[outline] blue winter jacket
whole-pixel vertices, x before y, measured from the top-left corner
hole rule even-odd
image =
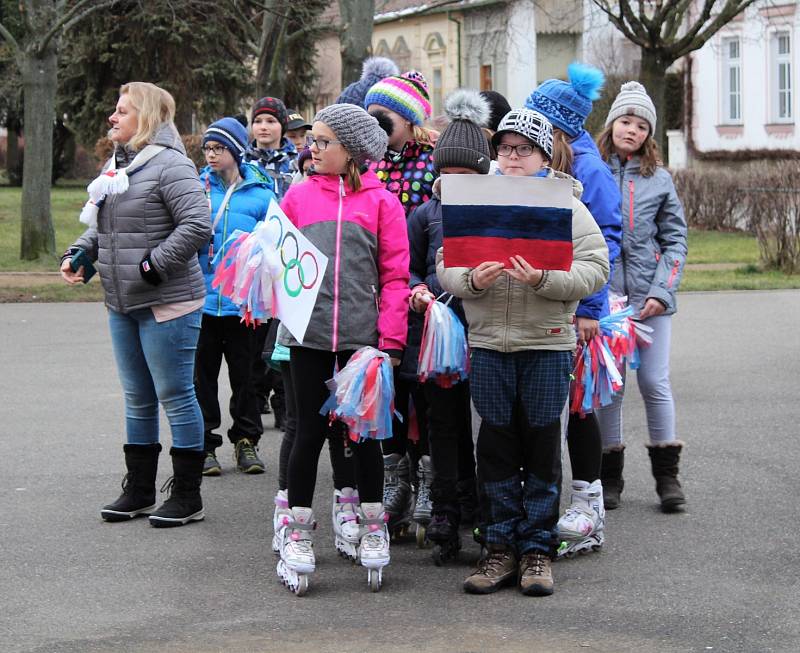
[[[253,141],[244,156],[246,162],[254,166],[268,182],[276,195],[276,201],[280,201],[285,195],[291,184],[294,175],[297,170],[297,161],[298,153],[293,143],[284,137],[281,141],[280,147],[276,150],[259,149],[257,143]]]
[[[252,166],[242,165],[240,171],[243,177],[239,185],[233,192],[227,205],[214,230],[213,237],[213,254],[221,251],[227,238],[237,229],[249,232],[253,230],[257,223],[265,218],[270,201],[274,196],[269,184]],[[204,275],[207,293],[204,308],[204,314],[215,316],[239,316],[239,308],[229,299],[221,296],[218,289],[211,286],[215,270],[210,264],[208,243],[198,251],[199,262]],[[216,216],[227,190],[223,180],[207,166],[200,172],[200,179],[210,199],[212,224]]]
[[[572,174],[583,186],[581,200],[586,206],[600,228],[608,248],[612,276],[615,262],[619,254],[622,240],[621,199],[619,188],[609,168],[602,159],[594,142],[584,129],[571,143],[574,155]],[[610,286],[606,284],[601,290],[581,300],[576,311],[576,316],[597,320],[609,314],[608,291]]]

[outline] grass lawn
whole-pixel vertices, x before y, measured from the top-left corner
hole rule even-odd
[[[87,198],[85,186],[80,187],[60,188],[53,189],[51,196],[54,224],[57,256],[40,258],[34,261],[23,261],[19,259],[20,241],[20,222],[21,188],[0,187],[0,272],[14,271],[25,272],[57,272],[61,253],[85,230],[85,226],[78,221],[80,211]]]
[[[704,231],[690,229],[688,242],[689,252],[688,263],[697,264],[731,263],[752,264],[757,264],[759,259],[759,252],[756,240],[752,235],[740,232],[726,232]]]
[[[800,274],[788,276],[775,271],[762,271],[759,267],[759,252],[755,238],[748,234],[737,232],[717,232],[690,230],[688,263],[681,286],[681,291],[705,290],[734,290],[800,288]],[[58,257],[47,257],[34,261],[19,261],[20,217],[21,189],[0,186],[0,272],[21,272],[26,273],[57,272]],[[102,299],[102,291],[98,280],[93,279],[86,287],[74,288],[49,278],[39,279],[32,277],[16,284],[0,283],[0,302],[19,301],[98,301]],[[52,190],[52,201],[57,252],[63,252],[85,228],[77,219],[86,198],[85,183],[69,182]],[[700,264],[703,268],[695,268],[694,264]]]

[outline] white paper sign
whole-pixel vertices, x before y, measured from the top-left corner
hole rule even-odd
[[[328,258],[321,252],[295,227],[273,199],[270,203],[265,221],[271,241],[277,249],[278,257],[273,274],[273,315],[278,318],[300,344],[302,344],[328,263]]]

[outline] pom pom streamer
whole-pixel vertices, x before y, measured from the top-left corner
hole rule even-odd
[[[600,333],[585,344],[579,344],[577,349],[570,392],[570,412],[585,415],[597,408],[609,405],[614,395],[622,389],[624,381],[622,374],[627,364],[634,370],[640,366],[639,347],[652,344],[652,328],[638,321],[633,319],[633,308],[626,305],[627,297],[611,296],[610,301],[612,314],[599,319]]]
[[[469,349],[464,327],[453,310],[449,306],[449,302],[431,301],[426,310],[417,370],[419,381],[423,383],[431,379],[442,388],[449,388],[459,382],[467,379],[469,374]]]
[[[252,232],[235,231],[230,235],[212,261],[215,271],[211,287],[218,288],[221,294],[240,306],[240,314],[247,325],[255,327],[272,317],[273,292],[272,288],[273,280],[279,277],[281,268],[279,252],[276,248],[271,224],[260,221]]]
[[[339,420],[347,426],[350,439],[356,443],[369,439],[384,440],[392,437],[392,418],[395,414],[394,399],[393,371],[389,355],[371,347],[363,347],[355,352],[346,365],[333,376],[326,384],[331,393],[328,399],[320,410],[320,414],[329,416],[331,421]]]

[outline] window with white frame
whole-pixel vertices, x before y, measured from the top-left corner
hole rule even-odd
[[[793,117],[791,43],[791,37],[789,32],[775,32],[771,38],[772,64],[772,91],[771,95],[772,113],[772,121],[777,122],[791,122]]]
[[[722,44],[723,55],[722,59],[723,65],[723,74],[722,119],[724,123],[735,124],[742,123],[742,80],[741,57],[741,41],[738,37],[723,39]]]

